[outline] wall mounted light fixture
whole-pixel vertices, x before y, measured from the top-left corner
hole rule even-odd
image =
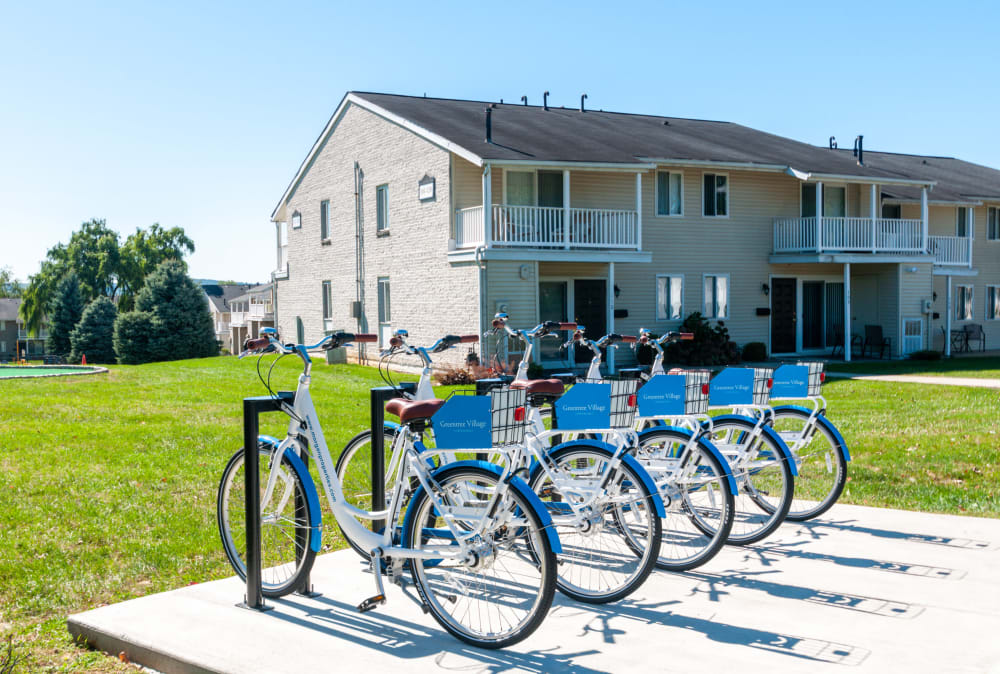
[[[761,287],[761,289],[762,293],[766,296],[768,296],[770,291],[770,287],[767,283],[763,283]]]
[[[613,287],[613,292],[616,299],[620,296],[621,290],[620,288],[616,283]]]

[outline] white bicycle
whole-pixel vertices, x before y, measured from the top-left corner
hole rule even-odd
[[[311,367],[310,350],[335,348],[353,342],[375,342],[376,335],[333,334],[314,345],[280,344],[275,330],[265,328],[266,336],[247,342],[243,355],[273,353],[297,355],[304,363],[292,403],[281,403],[281,408],[290,418],[286,437],[282,441],[262,436],[256,450],[260,453],[262,590],[266,597],[281,597],[300,588],[321,546],[321,516],[318,492],[300,456],[312,455],[334,517],[349,537],[369,551],[377,594],[358,605],[363,612],[385,603],[383,575],[401,584],[404,568],[408,567],[425,609],[452,635],[477,647],[502,648],[526,638],[541,624],[552,602],[556,578],[556,553],[561,550],[548,513],[524,482],[508,469],[476,461],[454,461],[436,470],[429,467],[420,438],[411,432],[401,458],[403,474],[414,477],[418,486],[411,495],[409,480],[395,481],[386,507],[372,512],[347,503],[310,395]],[[222,476],[217,501],[218,522],[224,550],[237,575],[246,579],[245,540],[244,448],[233,455]],[[368,530],[361,521],[403,522],[378,533]]]

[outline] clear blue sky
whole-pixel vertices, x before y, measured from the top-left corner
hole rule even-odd
[[[554,105],[577,105],[582,92],[594,108],[728,120],[820,145],[836,134],[843,148],[863,132],[867,149],[943,154],[1000,167],[1000,79],[1000,8],[995,4],[900,2],[771,3],[545,2],[445,3],[441,2],[257,3],[44,3],[0,1],[0,262],[22,279],[35,272],[46,250],[93,216],[124,233],[155,222],[185,228],[198,247],[189,262],[193,276],[264,281],[274,265],[274,233],[267,217],[343,94],[351,89],[516,102],[525,93],[534,104],[548,88]]]

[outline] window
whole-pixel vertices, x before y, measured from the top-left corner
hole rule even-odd
[[[715,174],[705,173],[703,177],[703,216],[710,217],[728,217],[728,174]]]
[[[846,217],[846,187],[839,186],[823,185],[823,194],[822,217]],[[802,217],[815,217],[816,203],[816,191],[817,187],[815,183],[803,183],[801,189],[801,211]]]
[[[297,229],[301,228],[301,215],[299,211],[295,211],[292,216],[291,220],[293,229]]]
[[[320,209],[320,231],[322,240],[327,240],[330,238],[329,225],[330,208],[328,199],[321,202]]]
[[[657,171],[656,194],[657,215],[670,216],[676,216],[683,215],[683,174],[675,172]]]
[[[389,226],[388,195],[388,184],[378,185],[376,189],[377,221],[377,231],[380,232],[388,230]]]
[[[882,204],[882,219],[901,219],[901,204]]]
[[[683,276],[677,275],[656,275],[656,320],[682,320],[683,302]]]
[[[729,279],[728,275],[705,275],[703,286],[703,315],[707,318],[723,319],[728,317],[728,293]]]
[[[1000,241],[1000,208],[994,207],[987,208],[987,239],[993,241]]]
[[[332,286],[331,281],[322,281],[322,301],[324,325],[324,329],[329,329],[326,324],[326,322],[332,319]]]
[[[971,320],[973,317],[973,286],[964,286],[960,285],[955,288],[956,296],[956,312],[955,316],[956,320]]]
[[[1000,286],[992,285],[994,286],[986,286],[986,299],[985,318],[988,320],[1000,320]]]
[[[378,279],[378,313],[380,345],[387,346],[391,335],[391,315],[390,292],[389,278],[383,277]]]
[[[536,206],[535,185],[536,177],[534,171],[505,171],[506,183],[506,204],[511,205]]]
[[[956,228],[956,236],[965,238],[970,236],[972,221],[972,215],[971,208],[963,207],[957,207]]]

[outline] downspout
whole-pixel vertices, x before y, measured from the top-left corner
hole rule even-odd
[[[475,250],[475,262],[479,271],[479,308],[480,358],[480,366],[487,367],[489,360],[487,352],[487,341],[485,335],[491,322],[492,317],[487,317],[484,311],[486,304],[486,292],[487,274],[485,261],[482,258],[485,251],[485,245],[478,245]]]
[[[358,162],[354,161],[354,188],[356,219],[356,300],[358,309],[356,319],[358,333],[367,333],[367,327],[365,301],[364,249],[363,204],[363,173]],[[359,362],[367,362],[365,344],[358,344]]]

